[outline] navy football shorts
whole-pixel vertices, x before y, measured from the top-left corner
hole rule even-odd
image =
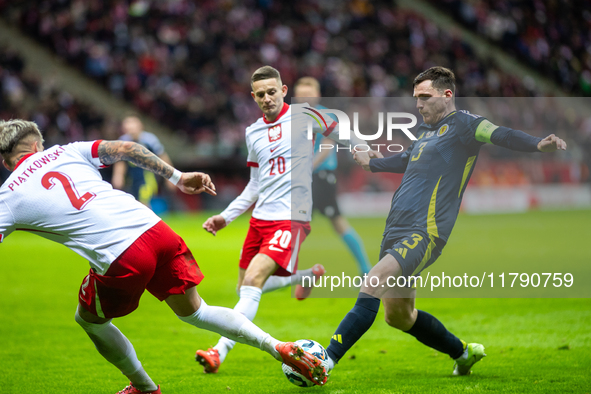
[[[392,255],[402,267],[402,276],[408,277],[420,275],[421,271],[433,264],[441,254],[442,250],[445,245],[444,241],[429,234],[422,229],[393,229],[384,236],[382,241],[379,259],[381,260],[386,254]]]

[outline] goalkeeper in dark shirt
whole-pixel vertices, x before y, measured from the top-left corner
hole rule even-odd
[[[453,375],[465,375],[471,373],[471,367],[485,355],[483,345],[474,343],[467,344],[446,329],[442,323],[433,316],[415,308],[416,290],[409,286],[394,296],[387,282],[389,278],[417,276],[438,258],[455,224],[463,194],[472,173],[481,146],[488,143],[523,152],[549,152],[566,149],[566,142],[553,135],[541,139],[517,130],[495,125],[485,118],[455,109],[455,77],[452,71],[443,67],[433,67],[416,76],[413,85],[417,106],[424,122],[418,129],[417,138],[405,152],[384,159],[378,152],[355,152],[355,159],[366,171],[404,173],[401,184],[394,195],[383,236],[379,261],[367,276],[379,278],[379,284],[367,282],[362,286],[356,304],[340,323],[328,347],[330,370],[370,327],[374,321],[382,300],[385,310],[385,320],[389,325],[413,336],[424,344],[448,355],[455,360]]]

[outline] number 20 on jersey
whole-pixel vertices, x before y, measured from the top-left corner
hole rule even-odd
[[[269,164],[271,165],[271,169],[269,173],[272,176],[285,173],[286,169],[286,161],[284,157],[282,156],[278,156],[277,158],[273,158],[269,160]]]

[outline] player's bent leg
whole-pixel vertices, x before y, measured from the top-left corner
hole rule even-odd
[[[391,326],[413,336],[423,344],[448,355],[457,361],[454,367],[454,374],[465,374],[469,373],[471,366],[482,358],[484,353],[484,348],[480,345],[466,349],[463,342],[453,334],[447,330],[443,324],[433,316],[426,312],[415,309],[414,294],[412,298],[385,298],[382,300],[385,310],[385,320]]]
[[[125,336],[111,323],[111,319],[100,318],[79,305],[75,315],[75,320],[86,332],[95,345],[100,354],[108,361],[119,369],[131,381],[130,386],[121,392],[125,393],[160,393],[159,387],[150,378],[144,370],[135,352],[133,346]],[[137,391],[129,391],[133,389]]]
[[[214,347],[206,352],[201,350],[197,351],[196,355],[196,359],[204,368],[204,373],[216,373],[220,364],[224,362],[227,355],[233,348],[237,342],[223,336]],[[262,290],[257,287],[242,285],[239,291],[240,298],[234,309],[236,311],[242,314],[252,321],[256,315],[262,294]]]
[[[417,309],[416,319],[412,327],[404,332],[413,336],[423,344],[448,355],[454,359],[460,357],[464,351],[464,346],[461,340],[448,330],[438,319],[426,312]]]
[[[169,306],[177,316],[183,320],[181,317],[190,316],[196,313],[201,305],[202,301],[195,287],[186,290],[184,295],[171,295],[165,300]],[[200,363],[204,368],[204,373],[217,373],[220,364],[218,352],[210,348],[207,351],[201,350],[196,351],[196,361]]]
[[[402,297],[409,294],[410,289],[404,288],[398,288],[390,286],[391,280],[390,278],[396,278],[402,274],[402,267],[392,255],[386,254],[370,271],[367,276],[367,280],[364,280],[360,291],[376,298],[388,297],[389,298]]]
[[[259,253],[254,256],[244,274],[244,279],[241,286],[252,286],[262,289],[266,281],[280,266],[270,257],[265,254]]]
[[[234,308],[234,310],[246,316],[249,320],[253,320],[257,313],[262,293],[262,288],[269,277],[278,267],[276,263],[268,256],[259,252],[252,259],[249,265],[246,269],[240,268],[239,279],[239,286],[238,291],[241,298]],[[207,350],[198,350],[196,353],[196,361],[203,365],[205,373],[215,373],[219,370],[219,365],[223,363],[228,353],[232,350],[236,343],[235,341],[226,337],[222,337],[214,347]]]
[[[253,324],[246,316],[232,309],[208,305],[200,297],[194,287],[186,290],[185,294],[181,295],[174,295],[170,296],[165,300],[180,320],[197,327],[218,333],[236,341],[260,348],[269,352],[279,359],[278,353],[274,350],[274,346],[279,342]],[[191,306],[196,304],[197,298],[199,306],[193,313],[186,313],[191,310]],[[181,301],[184,296],[187,300]]]
[[[236,290],[236,292],[239,296],[240,292],[240,287],[241,287],[243,283],[246,270],[246,269],[239,267],[239,275]]]
[[[185,290],[185,294],[179,294],[171,295],[164,300],[177,316],[188,316],[194,314],[200,307],[202,300],[196,289],[196,285],[190,288]]]
[[[409,331],[414,324],[417,318],[417,311],[415,308],[415,298],[416,290],[412,290],[412,297],[408,298],[383,298],[382,300],[385,310],[385,320],[388,325],[402,331]]]
[[[330,345],[326,349],[329,356],[329,373],[334,366],[346,353],[365,333],[372,325],[375,320],[380,304],[380,299],[362,292],[360,292],[357,300],[354,306],[342,320],[330,341]]]
[[[242,314],[232,309],[207,305],[198,295],[196,290],[193,286],[183,295],[170,296],[166,300],[180,320],[200,328],[215,332],[235,341],[253,346],[267,352],[279,361],[289,361],[291,366],[302,373],[317,384],[323,384],[327,377],[324,368],[318,368],[322,363],[314,356],[305,352],[295,344],[280,342],[258,327]],[[190,315],[182,316],[177,312],[189,310],[188,305],[195,305],[195,297],[199,298],[199,308]],[[184,302],[178,301],[182,296],[191,299]],[[168,300],[172,297],[176,298],[172,300]]]
[[[363,285],[360,291],[359,296],[354,306],[341,322],[331,339],[330,344],[327,349],[330,358],[329,363],[329,371],[345,354],[365,333],[371,326],[375,320],[380,304],[380,297],[387,291],[380,285],[386,283],[387,277],[393,275],[399,275],[402,270],[399,264],[393,256],[388,254],[372,268],[369,274],[369,278],[376,277],[373,283],[370,278],[367,283]]]

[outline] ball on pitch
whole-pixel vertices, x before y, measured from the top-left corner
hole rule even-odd
[[[305,351],[317,357],[328,372],[328,354],[324,347],[314,340],[303,339],[295,342],[297,344]],[[282,363],[282,369],[287,379],[293,384],[300,387],[310,387],[315,385],[314,383],[288,365]]]

